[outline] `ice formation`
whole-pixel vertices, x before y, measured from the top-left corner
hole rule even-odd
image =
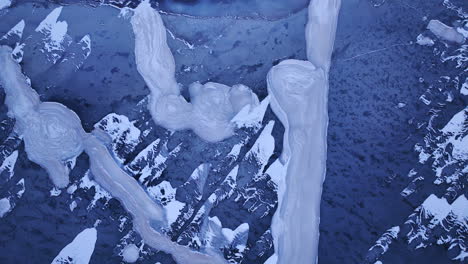
[[[148,1],[144,1],[136,9],[131,21],[135,37],[135,53],[137,68],[151,91],[149,106],[150,113],[157,124],[171,130],[177,130],[190,129],[206,141],[214,142],[222,140],[232,135],[234,127],[232,118],[247,105],[253,107],[259,104],[257,96],[246,86],[240,84],[230,87],[223,84],[211,82],[203,84],[196,82],[189,86],[190,102],[187,102],[181,94],[179,85],[175,78],[175,61],[166,41],[166,29],[158,12],[152,8]]]
[[[24,139],[26,152],[29,159],[46,169],[52,181],[57,188],[65,188],[69,183],[68,168],[65,164],[67,160],[75,158],[84,150],[90,158],[91,170],[95,181],[121,202],[125,208],[133,217],[134,228],[141,236],[147,245],[173,255],[174,259],[179,263],[191,263],[195,264],[214,263],[225,263],[224,258],[215,254],[209,255],[193,251],[187,247],[177,244],[153,228],[153,226],[162,227],[166,226],[164,210],[150,198],[136,180],[126,174],[115,161],[103,142],[110,142],[108,135],[98,128],[91,133],[87,133],[83,130],[79,117],[72,111],[62,104],[50,102],[41,102],[37,93],[31,88],[16,61],[11,57],[12,49],[5,46],[0,46],[0,63],[3,69],[0,73],[0,85],[5,89],[6,97],[5,102],[9,109],[9,115],[16,119],[15,129]]]
[[[326,154],[326,139],[328,119],[327,105],[328,87],[328,75],[333,47],[340,4],[340,0],[314,0],[309,4],[309,16],[306,30],[307,52],[308,61],[286,60],[271,69],[267,77],[268,91],[271,96],[271,107],[285,127],[283,147],[282,162],[287,165],[287,170],[283,193],[274,217],[272,229],[275,245],[275,254],[272,258],[271,263],[277,257],[277,263],[310,263],[317,260],[320,213],[320,205],[322,184],[325,176]]]

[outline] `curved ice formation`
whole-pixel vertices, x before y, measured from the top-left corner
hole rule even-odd
[[[135,53],[137,68],[145,81],[151,92],[150,96],[149,109],[155,123],[171,130],[191,129],[204,140],[214,142],[222,140],[232,135],[234,126],[231,120],[242,108],[249,105],[251,109],[259,103],[257,96],[245,85],[235,85],[231,87],[218,83],[210,82],[203,84],[196,82],[190,85],[189,89],[190,97],[190,103],[181,95],[179,86],[175,78],[175,61],[166,41],[166,29],[158,12],[152,8],[148,1],[143,1],[135,10],[131,22],[135,36]]]
[[[326,170],[326,148],[328,117],[327,107],[328,85],[328,75],[333,47],[340,4],[340,0],[312,0],[309,6],[309,16],[306,31],[307,51],[308,61],[286,60],[271,69],[267,78],[268,91],[271,96],[271,107],[285,127],[283,147],[282,162],[288,166],[284,186],[279,188],[284,189],[283,197],[279,197],[279,207],[274,217],[272,229],[275,245],[275,254],[271,260],[277,259],[277,263],[311,263],[317,259],[320,213],[320,200],[323,182]]]
[[[21,71],[20,67],[11,55],[11,48],[4,46],[0,46],[0,64],[3,68],[0,72],[0,84],[6,91],[6,103],[9,109],[9,114],[16,119],[15,129],[24,139],[28,158],[47,170],[51,179],[56,187],[63,188],[69,184],[68,169],[65,164],[66,160],[77,157],[83,150],[89,155],[94,180],[122,203],[125,208],[133,217],[134,228],[140,235],[147,245],[173,255],[174,259],[179,263],[193,264],[220,263],[226,263],[223,257],[215,254],[209,255],[193,251],[187,247],[177,244],[164,235],[155,230],[153,226],[160,227],[166,225],[164,210],[152,200],[134,178],[130,177],[116,163],[103,142],[109,141],[108,135],[98,128],[89,134],[83,130],[79,117],[72,111],[62,104],[50,102],[41,102],[37,93],[30,87]]]
[[[39,98],[38,94],[30,87],[26,80],[27,78],[21,72],[20,66],[11,57],[12,50],[4,46],[0,48],[0,63],[3,67],[0,73],[0,84],[4,87],[6,94],[6,103],[9,109],[9,115],[16,119],[15,128],[19,134],[22,134],[25,144],[25,148],[29,159],[47,170],[49,176],[55,185],[59,188],[63,188],[67,186],[69,181],[68,170],[65,161],[78,155],[82,152],[82,146],[81,139],[85,133],[81,126],[81,122],[78,116],[73,112],[64,106],[58,103],[48,102],[42,103]]]

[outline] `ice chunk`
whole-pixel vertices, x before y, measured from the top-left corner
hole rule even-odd
[[[10,202],[8,198],[4,198],[0,199],[0,218],[2,217],[11,210],[11,206]]]
[[[44,34],[44,46],[42,51],[47,53],[50,57],[51,61],[55,64],[60,57],[59,52],[64,52],[64,46],[69,44],[70,41],[65,41],[67,36],[68,25],[66,21],[57,21],[60,15],[63,7],[57,7],[41,22],[35,30],[36,32],[40,32]]]
[[[97,232],[96,228],[87,228],[81,232],[75,237],[71,243],[64,247],[51,263],[51,264],[74,263],[86,264],[89,263],[92,254],[93,254],[97,237]]]
[[[129,263],[133,263],[137,261],[139,257],[139,251],[138,247],[134,244],[129,244],[125,246],[122,253],[123,261]]]
[[[435,35],[439,38],[450,42],[454,42],[460,44],[462,44],[465,40],[464,36],[460,33],[454,28],[446,25],[440,21],[438,20],[431,20],[428,25],[427,28]]]

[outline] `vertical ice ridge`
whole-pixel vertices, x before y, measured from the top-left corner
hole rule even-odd
[[[283,190],[279,192],[279,206],[274,216],[272,227],[275,249],[275,255],[269,260],[269,264],[275,261],[282,264],[295,263],[299,264],[316,262],[318,257],[318,243],[322,184],[325,176],[326,148],[326,140],[328,120],[327,106],[328,86],[328,72],[330,67],[340,4],[340,0],[312,0],[309,5],[309,16],[305,32],[306,36],[308,61],[290,60],[283,61],[271,69],[267,78],[268,92],[271,97],[271,107],[285,127],[281,160],[287,167],[284,184],[278,186]]]

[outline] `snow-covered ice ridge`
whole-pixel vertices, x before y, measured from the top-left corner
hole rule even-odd
[[[204,248],[205,253],[211,250],[218,252],[222,248],[232,248],[230,255],[238,260],[243,258],[243,254],[248,251],[247,240],[249,229],[245,222],[234,229],[223,227],[221,220],[208,216],[211,208],[215,208],[225,200],[234,199],[253,214],[258,214],[262,217],[272,213],[276,203],[275,190],[275,182],[271,182],[270,175],[262,173],[273,153],[275,143],[271,133],[275,122],[270,121],[265,127],[256,141],[243,160],[236,168],[242,168],[255,165],[256,170],[238,179],[237,169],[233,169],[219,187],[214,190],[208,199],[200,210],[189,204],[185,204],[175,200],[176,190],[166,181],[154,186],[149,186],[145,189],[151,197],[160,202],[164,211],[157,220],[163,223],[179,225],[199,226],[198,231],[194,232],[190,229],[178,229],[182,232],[177,242],[185,244],[185,239],[192,238],[200,243],[191,245],[196,248]],[[135,127],[132,121],[122,115],[110,114],[95,125],[96,132],[92,135],[83,134],[84,141],[80,143],[79,137],[72,139],[86,151],[91,158],[92,167],[80,181],[69,186],[66,191],[72,197],[77,188],[87,189],[94,187],[94,199],[88,207],[91,211],[99,198],[108,199],[112,196],[120,200],[131,214],[135,208],[132,200],[127,205],[125,195],[119,188],[111,185],[115,182],[126,185],[126,193],[133,193],[132,196],[139,195],[140,191],[134,189],[134,184],[124,182],[134,180],[123,173],[110,157],[118,163],[122,163],[124,159],[140,142],[141,135],[146,134]],[[132,174],[146,171],[145,176],[154,179],[158,177],[158,171],[164,170],[165,161],[175,156],[178,152],[177,148],[168,150],[165,141],[158,139],[139,153],[125,168]],[[54,163],[72,169],[66,165],[69,159],[73,160],[75,156],[67,154],[67,148],[58,151],[62,136],[70,132],[70,128],[78,126],[78,122],[71,111],[60,105],[59,112],[50,111],[46,114],[53,114],[53,131],[62,131],[62,134],[54,134],[51,139],[53,144],[44,146],[44,148],[51,147],[53,151],[66,153]],[[269,101],[268,97],[251,111],[241,111],[235,118],[236,126],[253,129],[254,133],[260,129]],[[187,191],[193,186],[199,186],[195,189],[200,194],[207,176],[198,168],[180,189]],[[238,159],[241,149],[245,142],[239,142],[227,153],[226,160],[228,166]],[[135,227],[135,231],[146,232],[143,238],[146,244],[154,245],[157,235],[153,232]],[[26,76],[15,80],[20,83],[24,94],[35,92],[24,81]],[[259,241],[269,250],[271,231],[267,230]],[[16,63],[9,57],[10,49],[3,47],[6,66],[12,66]],[[198,215],[193,220],[180,212],[185,207]],[[65,187],[68,182],[67,174],[57,176]],[[45,138],[49,138],[47,123],[42,123],[37,125],[44,128]],[[70,204],[70,211],[75,209],[79,200],[73,199]],[[62,117],[73,123],[69,126],[62,127]],[[112,180],[105,175],[101,168],[113,174]],[[18,107],[19,103],[15,101],[18,97],[12,96],[10,102]],[[31,107],[22,107],[27,114],[31,117]],[[111,145],[108,152],[102,143],[96,141],[101,141]],[[210,260],[202,259],[200,263],[216,263]],[[256,184],[267,185],[257,191]],[[60,190],[55,188],[53,195],[60,195]],[[139,203],[148,199],[140,196]],[[17,95],[14,90],[6,89],[10,93]],[[142,221],[140,217],[134,215],[134,219]],[[39,101],[30,100],[36,103],[45,104]],[[192,255],[189,264],[195,259]],[[52,119],[46,116],[42,120]],[[185,247],[177,247],[187,251]],[[158,245],[163,240],[157,240]],[[32,150],[36,151],[34,144]],[[220,170],[215,167],[213,171]],[[46,162],[43,166],[49,166]]]
[[[450,204],[445,197],[440,198],[431,193],[424,201],[407,219],[402,225],[393,227],[386,231],[369,250],[366,257],[366,263],[373,263],[389,250],[390,245],[396,241],[405,241],[413,249],[425,248],[432,245],[444,245],[448,247],[448,253],[451,259],[463,262],[468,258],[468,246],[466,238],[468,229],[468,201],[465,195],[460,195]]]
[[[421,104],[429,116],[425,115],[421,118],[415,118],[410,122],[423,132],[424,138],[413,147],[418,156],[414,166],[407,174],[409,185],[401,191],[401,196],[415,207],[414,213],[410,214],[404,223],[397,223],[393,228],[398,228],[399,233],[393,233],[385,232],[368,253],[366,259],[368,263],[373,263],[377,260],[383,258],[385,253],[392,248],[391,244],[397,243],[408,244],[411,249],[415,250],[435,245],[442,245],[448,248],[448,258],[463,263],[468,260],[467,246],[468,216],[467,190],[466,186],[468,178],[468,107],[465,106],[468,84],[466,73],[468,66],[468,45],[465,44],[467,35],[466,30],[461,27],[450,27],[437,20],[433,19],[428,22],[428,32],[424,32],[417,37],[421,49],[432,49],[434,55],[440,59],[440,64],[451,69],[449,76],[441,76],[437,82],[431,84],[421,97]],[[460,20],[466,19],[468,14],[448,0],[444,0],[444,6],[448,9],[454,11]],[[378,241],[385,241],[385,247],[380,247]],[[450,110],[454,114],[447,115]]]

